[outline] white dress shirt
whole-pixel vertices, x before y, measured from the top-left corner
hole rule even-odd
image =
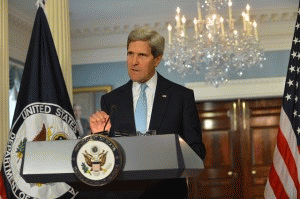
[[[149,129],[150,122],[152,111],[154,99],[157,83],[157,77],[158,79],[157,72],[155,72],[154,76],[149,80],[146,83],[147,87],[148,86],[145,91],[146,92],[147,100],[147,129]],[[134,113],[136,109],[136,105],[140,94],[141,88],[141,84],[137,82],[133,82],[132,91],[133,97]]]

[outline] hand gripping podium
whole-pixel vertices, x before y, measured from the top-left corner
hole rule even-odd
[[[201,171],[204,167],[203,162],[200,157],[196,154],[181,137],[172,133],[167,135],[144,136],[128,137],[114,137],[109,139],[114,141],[119,147],[122,154],[122,167],[120,171],[113,180],[119,181],[136,180],[149,180],[194,177],[200,175]],[[27,183],[73,182],[80,182],[80,181],[74,170],[74,149],[81,140],[61,140],[57,141],[28,142],[26,146],[21,169],[21,175]],[[105,150],[100,151],[96,156],[91,154],[97,150],[92,146],[83,150],[84,157],[88,159],[82,160],[78,167],[82,167],[84,171],[92,175],[91,172],[100,173],[100,171],[107,172],[110,168],[109,164],[105,167],[102,163],[111,157],[104,155]],[[98,163],[90,167],[87,166],[92,164],[90,160],[97,159]]]

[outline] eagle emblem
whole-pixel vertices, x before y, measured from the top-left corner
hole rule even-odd
[[[91,186],[102,186],[114,180],[119,174],[123,168],[123,154],[118,145],[114,140],[108,137],[101,135],[91,135],[83,138],[78,142],[74,148],[72,155],[72,164],[74,172],[78,179],[87,184]]]
[[[104,166],[106,162],[107,156],[108,151],[102,150],[100,150],[97,146],[93,146],[91,149],[91,153],[88,153],[86,149],[83,154],[85,161],[85,162],[90,168],[89,170],[83,162],[82,167],[82,168],[86,174],[87,173],[96,175],[100,175],[99,174],[101,171],[106,172],[106,170],[108,170],[103,167]]]

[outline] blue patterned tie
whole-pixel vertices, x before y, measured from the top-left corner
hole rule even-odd
[[[140,95],[137,102],[135,114],[135,117],[136,131],[143,132],[147,130],[147,97],[145,91],[147,87],[147,85],[145,84],[141,84],[141,90]]]

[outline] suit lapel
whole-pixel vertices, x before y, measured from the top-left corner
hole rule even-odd
[[[119,97],[120,101],[119,105],[120,104],[122,104],[122,108],[124,111],[122,112],[126,113],[126,120],[128,120],[128,124],[132,124],[131,128],[135,133],[135,125],[134,114],[133,103],[132,86],[132,81],[129,81],[125,86],[123,92],[121,92]]]
[[[153,105],[149,129],[155,130],[158,129],[161,124],[161,122],[167,110],[169,102],[169,99],[171,96],[170,88],[171,86],[167,80],[158,73],[158,77],[156,90]],[[136,131],[135,126],[134,113],[133,104],[132,85],[132,81],[129,81],[125,86],[123,92],[120,93],[120,104],[124,105],[123,109],[126,114],[130,124],[134,126],[132,126],[133,131]]]
[[[158,73],[158,78],[156,90],[154,99],[153,106],[150,123],[149,128],[150,129],[154,130],[158,129],[161,124],[162,119],[168,107],[168,104],[170,95],[170,86],[166,80],[159,74]]]

